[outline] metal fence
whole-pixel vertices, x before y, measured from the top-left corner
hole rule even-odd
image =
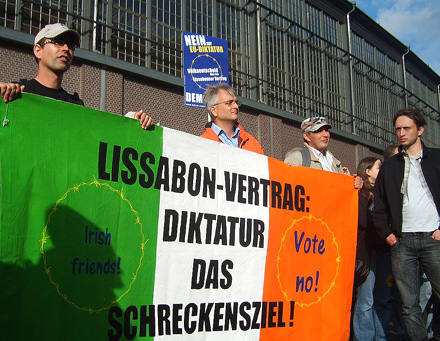
[[[362,37],[347,29],[347,22],[341,22],[303,0],[241,0],[232,2],[227,0],[96,0],[92,1],[72,0],[43,0],[23,1],[0,0],[0,25],[34,35],[47,23],[62,22],[79,31],[82,37],[81,48],[156,70],[177,77],[182,77],[182,30],[228,39],[231,85],[236,89],[239,95],[287,112],[306,117],[317,113],[326,117],[334,127],[382,145],[394,142],[394,134],[391,120],[394,113],[406,104],[417,107],[424,112],[428,123],[424,138],[430,145],[439,146],[439,100],[438,89],[431,89],[407,70],[404,75],[401,61],[396,61]],[[406,76],[406,90],[403,85]]]

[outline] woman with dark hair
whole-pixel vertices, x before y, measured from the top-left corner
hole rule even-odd
[[[353,307],[353,339],[359,341],[382,340],[387,340],[389,336],[389,329],[391,314],[391,310],[388,304],[391,296],[392,280],[392,273],[390,253],[390,247],[383,241],[381,241],[374,228],[372,220],[372,213],[374,209],[373,200],[373,190],[377,175],[381,165],[381,160],[376,157],[368,157],[361,160],[358,166],[357,175],[362,178],[364,185],[359,192],[358,244],[357,251],[357,260],[364,258],[368,258],[370,271],[366,277],[355,283],[356,298]]]

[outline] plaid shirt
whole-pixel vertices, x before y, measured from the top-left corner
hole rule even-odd
[[[403,156],[405,161],[404,176],[402,183],[401,189],[401,193],[403,196],[403,202],[405,203],[408,198],[408,179],[410,171],[411,161],[409,156],[406,151],[402,148],[401,152]],[[423,157],[423,148],[420,155],[416,158],[415,167],[423,189],[430,200],[434,203],[434,200],[426,182],[426,180],[421,167],[421,161]]]

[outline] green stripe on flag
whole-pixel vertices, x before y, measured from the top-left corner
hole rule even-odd
[[[1,202],[0,243],[0,296],[2,335],[7,340],[44,339],[98,340],[107,339],[109,329],[113,334],[117,329],[109,325],[109,312],[116,314],[137,302],[147,305],[152,304],[160,191],[155,189],[153,181],[162,149],[162,127],[145,132],[135,120],[29,94],[23,94],[21,99],[10,102],[8,110],[9,125],[0,127]],[[6,105],[1,102],[0,113],[2,121],[6,113]]]

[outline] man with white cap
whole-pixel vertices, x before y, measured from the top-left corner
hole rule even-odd
[[[79,44],[80,40],[79,34],[75,31],[60,23],[45,26],[35,37],[33,47],[35,58],[38,64],[38,72],[36,77],[31,80],[25,80],[21,84],[11,83],[0,83],[1,95],[4,101],[7,102],[17,97],[18,94],[23,91],[81,105],[85,105],[79,97],[77,93],[69,94],[61,87],[64,73],[69,69],[73,60],[73,53],[75,49]]]
[[[315,117],[304,120],[301,125],[301,131],[303,135],[304,143],[304,148],[295,148],[289,151],[286,155],[284,162],[294,166],[302,166],[350,175],[348,168],[341,166],[341,162],[338,160],[327,150],[330,138],[329,130],[332,126],[327,123],[324,117]]]
[[[79,97],[77,93],[71,94],[67,93],[62,87],[63,74],[69,69],[73,61],[74,49],[80,45],[80,36],[75,30],[69,29],[66,25],[59,23],[46,25],[35,37],[33,50],[38,66],[37,76],[31,80],[25,80],[20,83],[6,83],[0,82],[0,88],[1,96],[6,103],[16,98],[22,91],[80,105],[84,105],[84,103]],[[132,117],[139,120],[144,130],[153,124],[152,118],[142,111],[138,111]]]

